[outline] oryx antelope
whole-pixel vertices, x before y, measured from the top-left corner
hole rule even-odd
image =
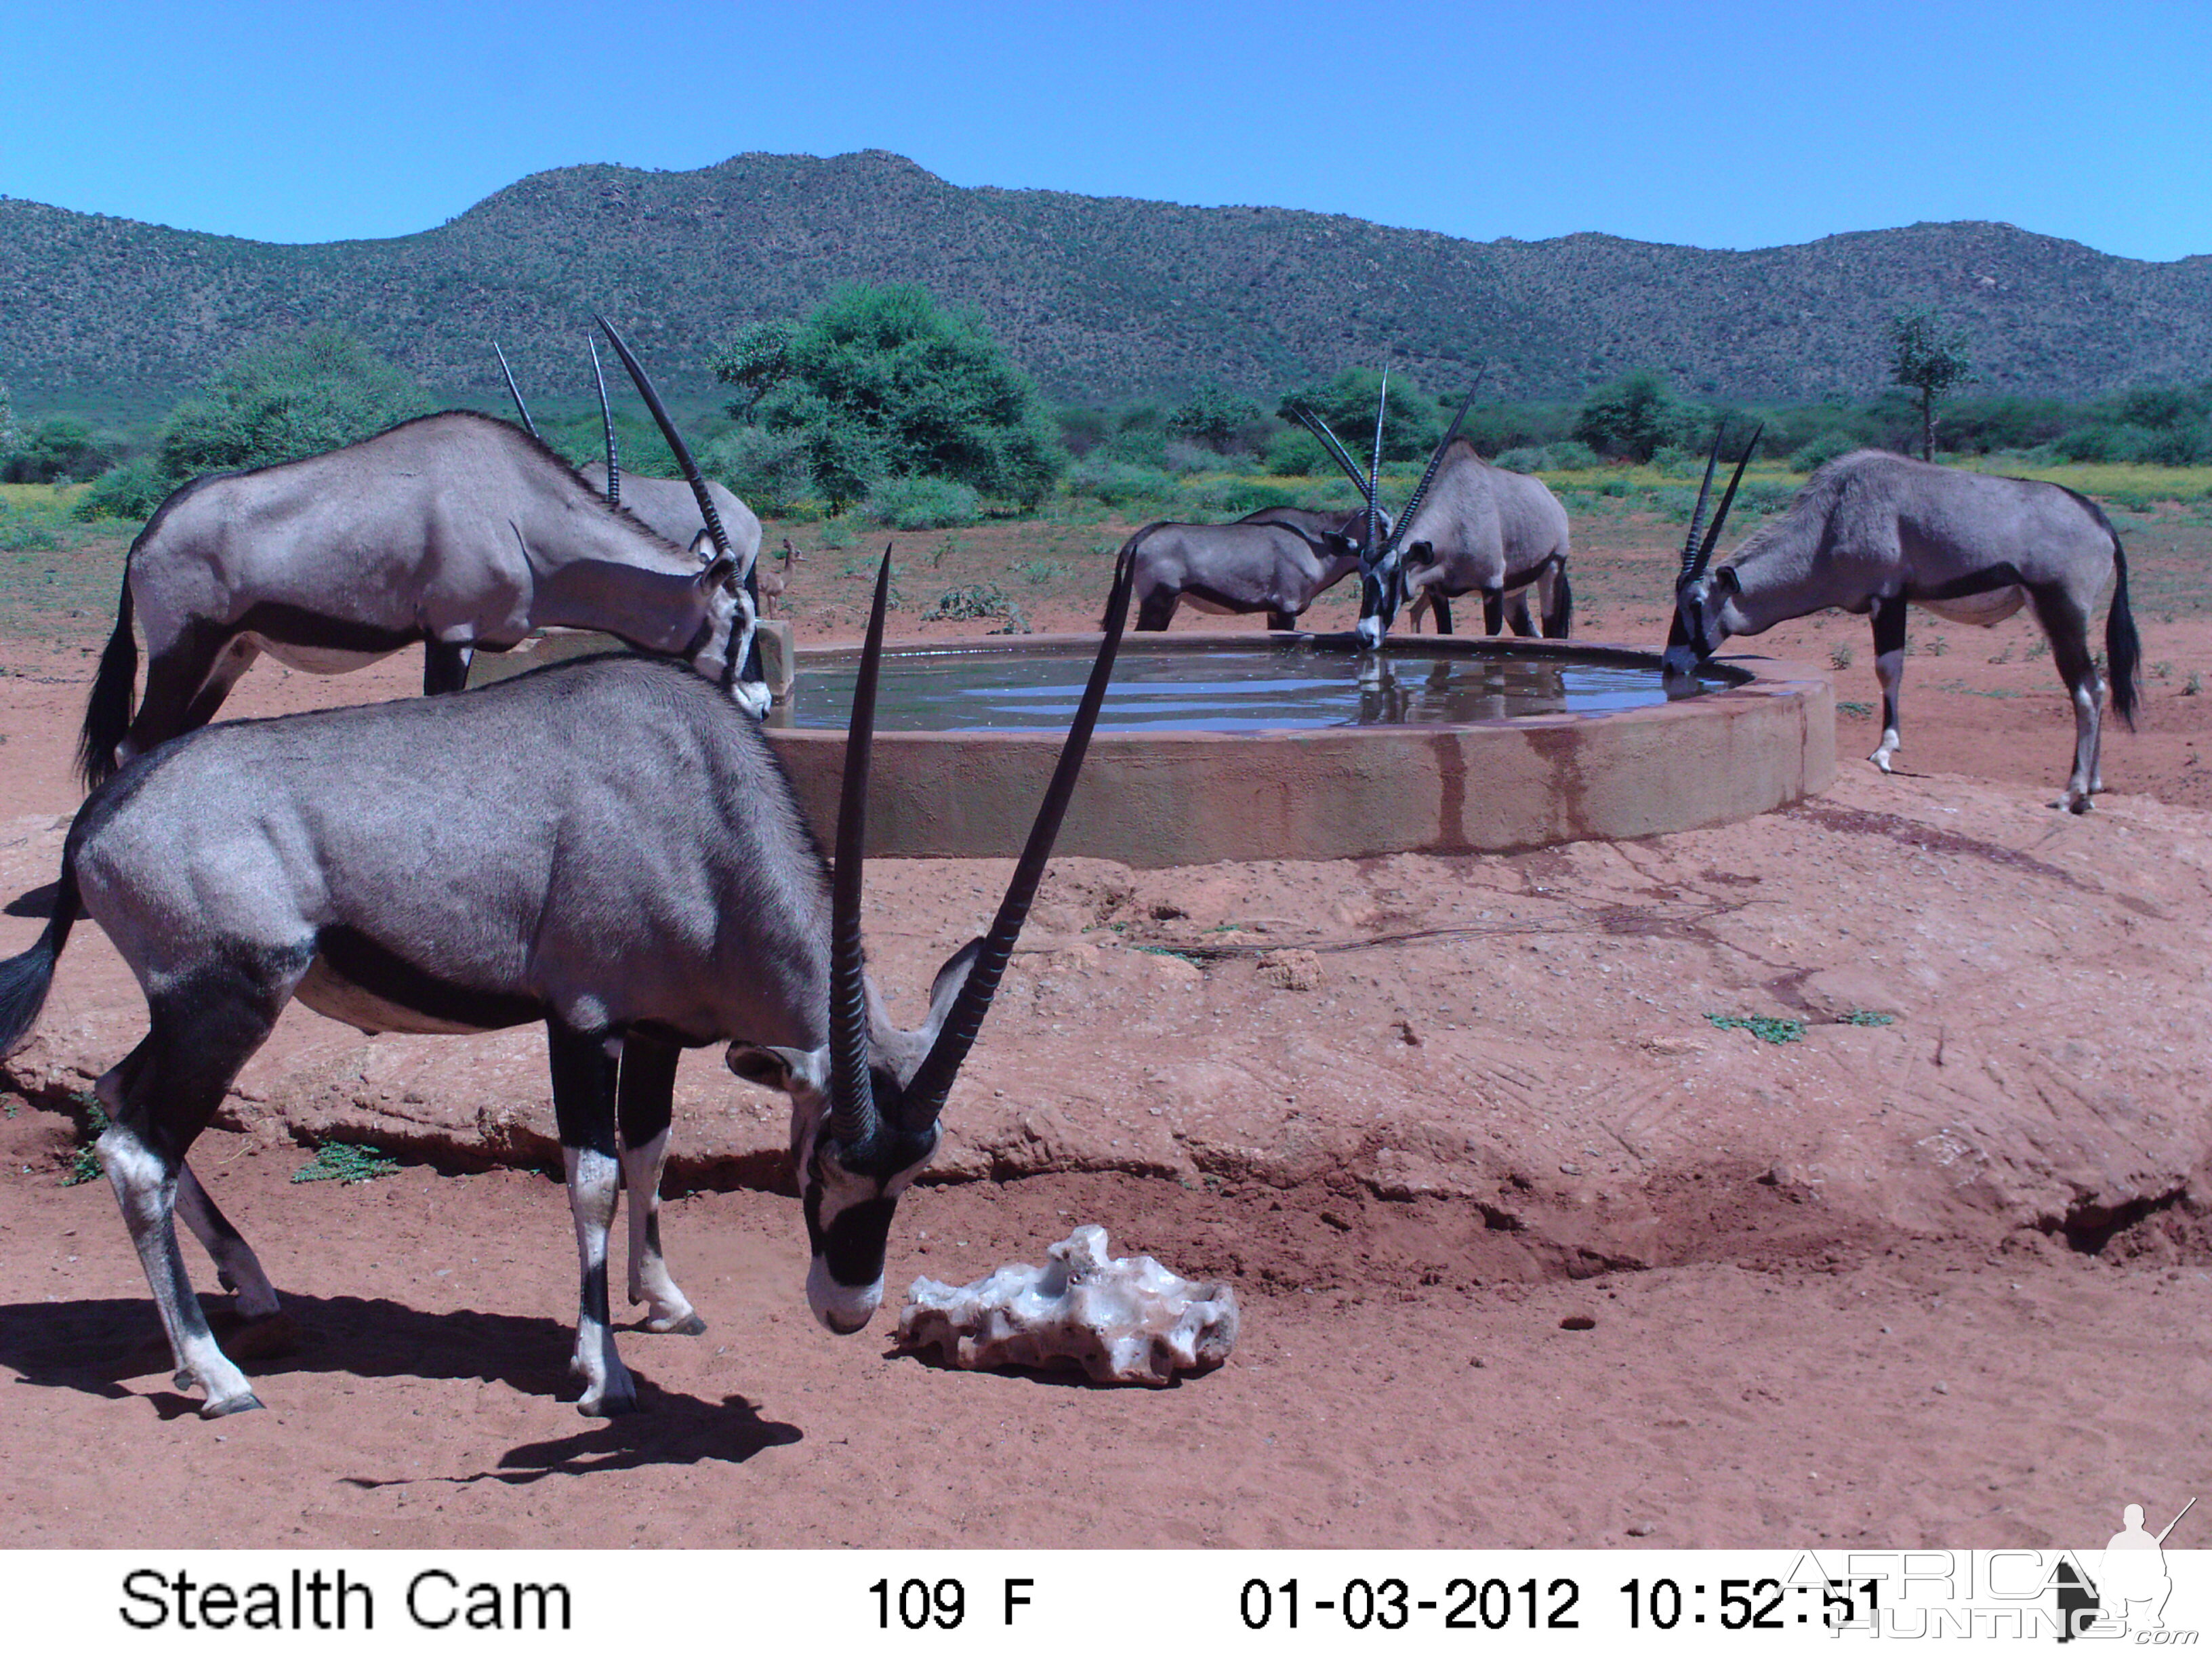
[[[1566,637],[1572,630],[1572,597],[1565,568],[1571,544],[1566,513],[1540,479],[1492,466],[1458,433],[1472,401],[1472,392],[1437,447],[1395,527],[1378,521],[1362,541],[1363,599],[1358,632],[1370,647],[1379,646],[1402,606],[1411,605],[1410,625],[1418,633],[1423,607],[1434,610],[1438,633],[1452,632],[1449,599],[1471,592],[1481,594],[1488,635],[1510,624],[1515,635],[1534,635],[1527,596],[1532,586],[1538,592],[1545,637]],[[1320,418],[1302,409],[1293,411],[1363,491],[1371,496],[1379,467],[1383,408],[1378,404],[1376,452],[1366,477]]]
[[[425,693],[459,690],[474,648],[507,649],[546,625],[601,629],[647,651],[684,658],[757,714],[767,712],[767,687],[739,675],[750,649],[756,615],[736,553],[710,526],[688,552],[607,503],[549,448],[505,422],[465,410],[418,418],[323,456],[189,482],[163,501],[130,548],[114,630],[101,658],[81,732],[80,764],[88,787],[97,786],[125,760],[212,720],[237,680],[263,651],[307,672],[344,673],[420,641],[425,647]],[[146,633],[149,662],[143,697],[132,714],[137,656],[133,617]],[[649,404],[661,412],[641,370],[616,339]],[[671,447],[690,459],[670,425]]]
[[[701,507],[689,481],[622,473],[617,439],[594,344],[592,354],[602,414],[605,458],[579,468],[581,477],[612,504],[625,509],[655,532],[680,546],[690,546],[706,526]],[[761,527],[756,514],[726,486],[709,478],[704,485],[742,573],[754,570],[761,541]],[[534,438],[540,435],[502,353],[494,343],[505,380],[520,420]]]
[[[2075,738],[2072,770],[2059,805],[2081,813],[2102,787],[2100,757],[2103,684],[2089,640],[2093,605],[2108,581],[2112,588],[2104,636],[2113,708],[2132,728],[2142,650],[2129,604],[2125,555],[2111,520],[2094,501],[2057,484],[1968,472],[1875,451],[1856,451],[1821,466],[1779,517],[1755,532],[1723,562],[1708,567],[1719,523],[1698,550],[1686,546],[1666,661],[1680,672],[1711,655],[1730,635],[1759,634],[1778,623],[1831,607],[1871,616],[1883,708],[1881,741],[1870,759],[1886,772],[1899,744],[1899,705],[1907,604],[1918,604],[1950,620],[1989,627],[2032,605],[2075,708]]]
[[[1261,509],[1233,523],[1219,525],[1159,521],[1146,526],[1131,536],[1121,553],[1134,568],[1139,631],[1164,631],[1181,604],[1218,615],[1267,611],[1271,629],[1293,629],[1315,598],[1359,568],[1358,532],[1365,514],[1279,507]]]
[[[139,757],[91,796],[66,837],[52,917],[33,949],[0,966],[0,1056],[18,1046],[36,1018],[75,920],[96,920],[146,988],[150,1031],[96,1086],[113,1122],[97,1142],[175,1355],[179,1386],[204,1388],[207,1417],[256,1407],[249,1381],[220,1350],[192,1291],[173,1223],[180,1212],[251,1319],[274,1316],[279,1301],[255,1255],[198,1184],[185,1159],[234,1077],[291,999],[365,1030],[456,1033],[544,1021],[582,1275],[574,1359],[586,1415],[634,1409],[636,1393],[611,1336],[607,1243],[621,1185],[629,1190],[629,1292],[654,1332],[704,1328],[661,1257],[657,1197],[679,1050],[723,1042],[733,1073],[789,1093],[792,1143],[811,1255],[806,1295],[818,1321],[839,1334],[861,1329],[879,1304],[888,1229],[897,1198],[936,1150],[940,1109],[987,1012],[1048,857],[1109,678],[1129,593],[1124,568],[1088,684],[1022,858],[988,934],[956,952],[937,975],[921,1030],[895,1030],[863,970],[860,921],[868,762],[890,566],[886,552],[854,699],[832,875],[757,725],[715,687],[676,665],[626,654],[562,664],[475,691],[207,727]]]

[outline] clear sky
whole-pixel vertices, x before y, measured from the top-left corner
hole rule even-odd
[[[2212,251],[2212,3],[2114,0],[2110,3],[1630,3],[1219,0],[1209,4],[775,4],[379,0],[15,4],[0,30],[0,193],[180,227],[284,242],[389,235],[430,228],[530,172],[581,161],[689,169],[749,150],[827,155],[875,147],[901,153],[954,183],[1323,210],[1474,238],[1542,238],[1584,230],[1712,247],[1756,247],[1926,220],[1996,219],[2147,260]]]

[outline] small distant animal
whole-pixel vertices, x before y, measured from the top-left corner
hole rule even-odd
[[[1756,635],[1781,622],[1832,607],[1872,617],[1876,672],[1883,700],[1881,741],[1869,759],[1887,773],[1900,744],[1900,699],[1908,605],[1919,605],[1949,620],[1990,627],[2032,605],[2075,709],[2075,737],[2072,769],[2058,805],[2079,814],[2104,787],[2100,769],[2101,714],[2106,686],[2089,641],[2093,605],[2110,584],[2104,643],[2113,708],[2132,729],[2139,693],[2141,645],[2130,606],[2125,551],[2106,514],[2089,498],[2055,483],[1986,475],[1867,449],[1847,454],[1819,468],[1784,512],[1717,564],[1708,565],[1728,501],[1700,547],[1693,545],[1718,453],[1717,438],[1678,580],[1666,663],[1679,672],[1710,658],[1729,636]]]

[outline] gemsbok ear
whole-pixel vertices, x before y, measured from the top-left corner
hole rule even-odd
[[[827,1051],[809,1051],[739,1042],[731,1044],[726,1054],[726,1065],[732,1074],[747,1082],[791,1095],[803,1091],[817,1094],[827,1092]]]

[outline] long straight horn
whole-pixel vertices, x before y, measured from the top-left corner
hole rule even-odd
[[[842,787],[832,887],[830,1018],[832,1133],[842,1148],[857,1148],[873,1139],[879,1125],[872,1092],[860,918],[864,869],[866,807],[876,698],[891,566],[891,546],[887,544],[877,582],[866,642],[854,686]]]
[[[594,319],[619,356],[683,471],[698,503],[704,525],[711,533],[718,551],[717,564],[735,568],[736,558],[707,485],[692,454],[639,362],[611,325],[601,315],[594,312]]]
[[[1364,491],[1366,501],[1362,556],[1364,563],[1371,564],[1379,556],[1376,545],[1377,526],[1377,507],[1376,493],[1379,484],[1379,469],[1386,415],[1389,371],[1386,367],[1381,381],[1370,465]]]
[[[1439,469],[1447,452],[1458,435],[1480,384],[1480,375],[1475,386],[1470,391],[1440,443],[1435,449],[1414,491],[1397,520],[1389,546],[1394,549],[1402,542]]]
[[[1763,422],[1755,431],[1739,459],[1711,527],[1704,538],[1686,579],[1693,580],[1705,571],[1716,545],[1748,462],[1763,433]]]
[[[1369,482],[1329,427],[1310,409],[1301,404],[1292,404],[1291,416],[1320,443],[1360,492],[1364,500],[1370,494]]]
[[[1117,571],[1104,617],[1104,636],[1032,830],[989,933],[981,939],[969,974],[928,1054],[908,1083],[903,1097],[904,1128],[917,1133],[935,1120],[981,1029],[1035,895],[1069,802],[1108,687],[1129,608],[1135,570],[1133,560],[1125,557]]]
[[[617,445],[601,366],[596,349],[596,343],[587,337],[602,412],[607,473],[606,499],[610,506],[620,506],[620,481]]]
[[[1697,549],[1725,430],[1724,420],[1716,429],[1698,498],[1692,513],[1685,542],[1678,577],[1678,586],[1692,580],[1697,556]]]
[[[500,363],[506,383],[525,427],[534,439],[540,436],[536,428],[499,344],[495,341],[495,351]]]

